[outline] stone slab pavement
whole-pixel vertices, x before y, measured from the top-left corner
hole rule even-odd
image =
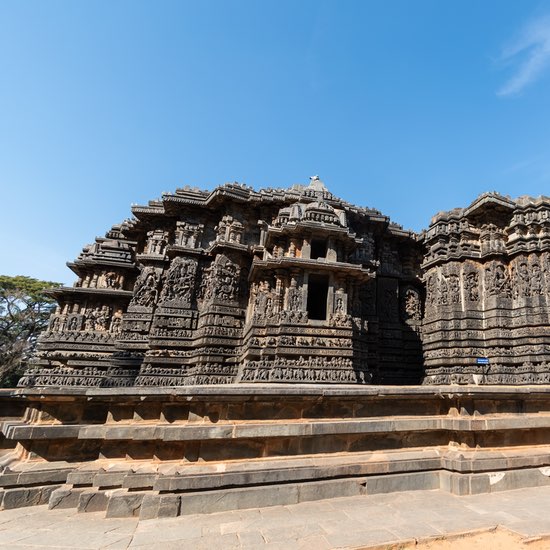
[[[136,518],[104,519],[104,513],[78,513],[73,510],[47,510],[46,506],[0,511],[0,548],[17,550],[42,548],[53,549],[126,549],[141,550],[159,548],[163,550],[179,549],[251,549],[274,550],[356,548],[494,528],[500,525],[527,538],[550,535],[550,487],[539,487],[489,494],[458,497],[438,490],[407,492],[333,499],[292,505],[140,521]]]

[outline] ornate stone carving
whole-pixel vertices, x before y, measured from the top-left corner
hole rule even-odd
[[[547,266],[550,240],[543,238],[550,210],[550,201],[546,198],[534,199],[523,197],[515,201],[494,193],[482,195],[467,208],[438,214],[423,237],[427,252],[423,264],[427,296],[426,317],[422,333],[427,383],[542,383],[550,378],[545,370],[550,364],[550,350],[545,347],[548,336],[548,285],[543,266]],[[464,305],[452,297],[457,288],[463,288]],[[530,368],[533,358],[537,358],[537,368]],[[444,277],[447,283],[447,290],[441,285]]]
[[[201,294],[204,300],[217,299],[224,302],[229,302],[237,299],[240,288],[240,267],[224,255],[217,255],[210,267],[205,269],[203,275],[203,283],[201,289]]]
[[[407,321],[411,320],[417,322],[421,321],[422,317],[422,303],[420,293],[415,287],[407,287],[404,291],[402,297],[401,307],[403,319]]]
[[[499,262],[491,262],[485,269],[486,290],[490,296],[512,297],[510,278],[505,266]]]
[[[477,271],[469,271],[465,277],[465,287],[466,299],[471,302],[478,302],[480,298],[479,287],[479,277]]]
[[[423,250],[426,246],[426,262],[436,262],[425,269],[427,329],[425,351],[431,365],[450,358],[437,356],[443,338],[458,332],[480,340],[499,326],[484,326],[467,308],[482,316],[486,295],[485,267],[499,260],[513,279],[507,246],[491,245],[465,269],[459,254],[481,254],[479,224],[454,217],[446,231],[422,242],[374,209],[353,206],[330,193],[318,178],[309,185],[256,191],[238,184],[227,184],[209,192],[183,188],[132,210],[133,218],[113,228],[86,248],[71,266],[78,278],[74,287],[54,291],[60,305],[41,341],[35,372],[21,383],[110,384],[116,372],[128,372],[122,379],[149,386],[250,381],[330,383],[419,383],[422,376],[421,336],[423,283],[419,278]],[[530,318],[542,324],[547,286],[544,267],[549,261],[543,250],[520,249],[524,240],[534,239],[529,228],[537,223],[535,214],[516,220],[514,258],[523,254],[533,275],[529,280]],[[482,220],[495,225],[484,230],[490,244],[510,237],[510,228],[498,220]],[[523,329],[514,318],[506,329]],[[482,345],[460,346],[471,351]],[[454,264],[444,256],[454,254]],[[534,213],[540,206],[528,206]]]
[[[460,282],[458,274],[450,274],[448,277],[449,299],[451,304],[459,304],[461,300],[460,289]]]
[[[369,382],[371,379],[371,375],[366,368],[355,368],[351,359],[341,357],[329,358],[317,357],[307,358],[301,357],[297,359],[279,359],[275,361],[262,360],[245,364],[242,382],[288,382],[311,383],[325,383],[329,382],[346,383]]]
[[[152,255],[163,255],[166,247],[168,243],[168,232],[161,230],[154,230],[147,233],[147,242],[146,253]]]
[[[204,224],[196,224],[183,221],[176,222],[175,241],[176,245],[188,248],[194,249],[201,246],[201,241],[204,228]]]
[[[136,282],[134,289],[134,294],[130,304],[149,308],[153,307],[157,299],[159,282],[160,278],[155,268],[147,265],[142,271]]]
[[[229,215],[223,217],[215,228],[217,235],[216,240],[219,242],[228,242],[237,244],[241,244],[243,238],[244,226],[241,222]]]
[[[164,304],[168,302],[177,301],[184,307],[190,307],[194,294],[195,283],[197,267],[197,261],[189,258],[176,257],[172,262],[165,279],[159,299],[159,304]]]

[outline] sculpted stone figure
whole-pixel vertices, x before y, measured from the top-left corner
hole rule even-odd
[[[403,315],[405,320],[409,320],[420,321],[422,317],[422,307],[421,298],[419,292],[414,288],[410,287],[405,290],[403,301],[402,309]]]
[[[472,302],[476,302],[479,301],[479,281],[478,272],[471,271],[467,273],[465,280],[465,286],[467,299]]]
[[[204,270],[203,281],[201,287],[201,295],[206,301],[213,298],[228,302],[236,299],[239,290],[240,280],[240,267],[223,255],[218,255],[210,266]]]
[[[115,272],[110,271],[105,274],[105,284],[107,288],[112,288],[116,289],[120,287],[119,277],[117,273]]]
[[[159,305],[168,301],[177,300],[188,307],[190,305],[194,290],[197,265],[196,261],[191,259],[181,257],[177,257],[173,260],[165,280],[162,291],[159,298]]]
[[[162,255],[168,242],[168,236],[166,232],[162,230],[155,230],[147,232],[148,240],[148,248],[147,252],[150,254]]]
[[[134,295],[131,302],[131,305],[137,305],[145,307],[152,307],[156,300],[158,289],[159,278],[154,268],[146,267],[142,272],[136,283],[134,290]]]

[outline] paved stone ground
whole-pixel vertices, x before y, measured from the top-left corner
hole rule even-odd
[[[273,550],[353,548],[495,527],[499,525],[527,537],[550,535],[550,486],[465,497],[456,497],[437,490],[342,498],[293,505],[142,521],[135,519],[105,519],[102,512],[79,514],[72,510],[49,510],[44,506],[0,511],[0,548],[17,550],[42,548],[55,549],[178,549],[252,549]]]

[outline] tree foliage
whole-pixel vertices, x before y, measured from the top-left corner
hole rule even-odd
[[[0,387],[13,386],[16,382],[35,348],[39,333],[46,328],[50,314],[55,306],[55,300],[45,292],[49,289],[59,287],[59,283],[43,281],[24,276],[8,276],[0,275]]]

